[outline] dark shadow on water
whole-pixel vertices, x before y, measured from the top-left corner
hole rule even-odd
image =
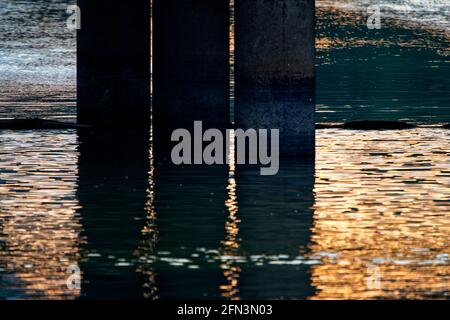
[[[83,256],[80,266],[83,273],[82,288],[83,298],[94,299],[116,298],[183,299],[227,299],[306,298],[312,294],[308,265],[298,262],[309,242],[313,212],[314,162],[306,160],[282,160],[278,176],[260,176],[259,167],[216,165],[175,166],[170,164],[152,163],[149,157],[148,136],[141,133],[98,131],[83,131],[79,133],[80,148],[78,200],[84,239]]]
[[[313,291],[310,285],[309,268],[307,264],[295,264],[296,258],[303,253],[309,242],[313,213],[311,207],[314,202],[313,190],[314,182],[314,162],[307,160],[291,160],[282,163],[278,176],[259,176],[259,168],[226,166],[177,166],[156,164],[152,171],[153,183],[149,201],[150,207],[142,244],[139,251],[143,262],[139,269],[146,277],[146,297],[154,299],[263,299],[272,298],[301,299],[312,295]]]
[[[157,284],[159,298],[168,299],[186,298],[191,299],[217,298],[219,294],[219,286],[222,279],[221,271],[216,265],[205,262],[199,265],[193,262],[180,266],[178,259],[192,260],[192,255],[200,254],[206,250],[213,250],[217,248],[223,238],[226,209],[224,204],[226,200],[227,166],[192,166],[156,165],[154,172],[154,185],[155,189],[153,206],[157,216],[158,236],[157,250],[161,259],[157,269]]]
[[[83,273],[82,292],[85,298],[142,298],[141,275],[135,272],[135,268],[131,262],[136,245],[141,239],[141,231],[145,212],[144,208],[147,198],[149,164],[149,134],[145,132],[135,132],[115,130],[79,130],[79,187],[77,193],[81,208],[79,212],[82,222],[86,243],[84,249],[89,257],[79,265]]]
[[[237,195],[239,211],[242,251],[252,255],[256,261],[261,255],[266,256],[266,263],[261,266],[250,264],[242,269],[240,280],[242,289],[241,297],[248,299],[303,299],[311,295],[313,291],[310,285],[309,265],[305,264],[297,264],[297,257],[302,256],[310,240],[313,215],[314,193],[314,161],[305,159],[281,159],[280,169],[277,175],[271,176],[259,176],[259,168],[244,167],[238,167],[236,173]]]

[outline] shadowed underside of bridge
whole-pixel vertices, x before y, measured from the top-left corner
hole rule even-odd
[[[153,66],[153,136],[156,149],[166,150],[169,146],[171,133],[177,128],[192,130],[194,120],[203,120],[203,129],[212,128],[224,129],[230,126],[230,65],[229,0],[153,0],[153,23],[151,24],[151,5],[149,0],[135,0],[132,4],[125,2],[111,2],[107,0],[77,0],[81,10],[81,28],[78,32],[77,65],[78,122],[100,128],[144,130],[150,129],[151,93],[151,66]],[[280,129],[280,156],[312,156],[314,151],[314,0],[237,0],[235,6],[235,119],[237,128]],[[153,47],[153,61],[151,61],[151,47]]]

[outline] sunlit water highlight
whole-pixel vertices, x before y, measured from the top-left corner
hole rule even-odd
[[[53,135],[51,132],[38,133],[29,131],[19,133],[7,132],[0,133],[0,298],[62,298],[67,299],[79,296],[80,290],[67,290],[68,266],[78,264],[81,225],[77,214],[78,202],[76,198],[77,174],[77,136],[70,132]]]
[[[360,132],[354,131],[318,130],[316,164],[290,161],[281,165],[279,176],[269,178],[259,177],[259,169],[235,166],[221,167],[168,168],[153,163],[148,177],[121,177],[116,168],[107,161],[96,171],[109,172],[109,176],[81,171],[79,137],[75,131],[0,131],[0,298],[43,298],[62,299],[85,298],[213,298],[234,299],[263,298],[356,299],[379,298],[448,298],[450,290],[450,221],[447,214],[450,206],[450,132],[432,127],[406,131]],[[373,3],[365,0],[333,1],[317,0],[317,121],[336,121],[363,119],[396,119],[417,122],[450,122],[450,103],[448,1],[436,11],[421,7],[420,0],[379,1],[383,10],[381,30],[367,30],[367,6]],[[36,116],[71,119],[75,118],[75,35],[65,27],[67,1],[0,0],[0,118]],[[67,288],[69,265],[80,266],[83,273],[81,290]]]
[[[238,166],[169,168],[153,163],[147,179],[129,181],[131,186],[148,185],[147,190],[131,189],[113,179],[92,179],[85,173],[80,175],[78,164],[79,150],[75,131],[0,132],[0,298],[98,298],[115,296],[138,298],[216,298],[233,299],[266,298],[284,299],[299,298],[323,299],[336,298],[447,298],[450,292],[450,217],[450,137],[447,130],[422,128],[403,131],[368,131],[319,130],[316,165],[297,161],[282,162],[279,176],[261,177],[258,169]],[[81,291],[67,289],[67,266],[77,263],[84,274]],[[107,191],[112,195],[110,202],[90,202],[87,197],[97,198]],[[121,217],[117,222],[102,219],[117,213]]]

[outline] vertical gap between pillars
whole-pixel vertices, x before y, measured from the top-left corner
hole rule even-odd
[[[153,42],[154,37],[153,12],[153,0],[149,0],[150,4],[150,29],[151,27],[150,34],[150,44],[151,42],[150,49],[151,56],[150,59],[150,101],[151,113],[150,111],[151,117],[151,136],[152,138],[153,126],[153,107],[154,85],[153,71],[154,61],[153,62],[154,55],[154,40]]]
[[[229,30],[230,30],[229,44],[230,68],[229,88],[230,100],[230,120],[231,124],[235,124],[235,116],[234,118],[235,110],[235,0],[230,0],[229,4],[230,16]]]

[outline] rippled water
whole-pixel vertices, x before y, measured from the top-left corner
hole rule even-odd
[[[316,169],[314,217],[311,253],[324,252],[333,255],[322,264],[311,267],[312,285],[318,290],[313,298],[324,299],[392,298],[417,298],[448,297],[450,293],[450,221],[448,214],[450,207],[450,139],[448,131],[432,129],[421,129],[396,132],[324,132],[319,133],[319,145]],[[375,283],[379,277],[379,288]]]
[[[382,10],[381,19],[381,29],[369,30],[366,25],[369,15],[367,11],[368,1],[318,1],[316,29],[317,69],[317,104],[316,108],[318,121],[342,121],[366,119],[391,120],[437,123],[450,121],[450,79],[448,75],[450,71],[449,57],[450,39],[450,30],[439,28],[434,24],[418,24],[408,20],[397,19]],[[342,6],[343,2],[352,5]]]
[[[318,0],[318,6],[323,7],[333,7],[347,10],[350,9],[354,9],[364,11],[370,6],[378,6],[381,10],[384,16],[405,22],[442,30],[450,31],[450,1],[446,0],[379,0],[375,2],[370,0]]]
[[[450,66],[448,62],[449,52],[449,0],[432,0],[438,4],[431,8],[420,0],[380,0],[377,4],[382,8],[382,29],[370,31],[367,27],[367,8],[374,1],[362,0],[317,0],[317,18],[316,37],[317,57],[317,120],[321,122],[363,119],[393,119],[420,122],[450,122]],[[66,7],[68,3],[64,0],[0,0],[0,118],[23,117],[39,117],[75,119],[76,110],[75,77],[76,46],[74,33],[66,28]]]
[[[49,132],[38,133],[25,131],[20,133],[6,132],[0,133],[0,298],[70,298],[80,295],[80,290],[67,290],[66,284],[68,264],[77,264],[80,248],[80,235],[81,225],[77,214],[78,202],[76,197],[77,181],[77,136],[72,132],[62,133],[54,135]]]
[[[368,131],[318,130],[316,163],[297,161],[282,161],[278,176],[259,176],[259,168],[215,166],[173,167],[150,163],[147,156],[123,156],[109,144],[99,148],[74,131],[1,131],[0,137],[0,298],[213,298],[236,299],[261,298],[355,299],[378,298],[448,298],[450,291],[450,172],[450,137],[447,131],[434,127],[400,131]],[[82,271],[81,290],[67,290],[67,267],[77,265]]]
[[[75,33],[66,28],[66,8],[69,2],[62,0],[42,0],[38,1],[24,0],[0,0],[0,118],[23,117],[33,117],[40,116],[58,118],[73,118],[75,114],[75,72],[76,52]]]
[[[134,137],[113,136],[92,138],[72,130],[50,131],[0,131],[0,298],[50,298],[54,299],[99,298],[214,298],[233,299],[266,298],[287,299],[448,298],[450,293],[450,164],[450,132],[435,127],[400,131],[367,131],[317,130],[317,161],[283,161],[278,176],[259,176],[259,167],[173,167],[151,162],[144,144],[130,144]],[[368,31],[366,7],[372,2],[363,0],[333,1],[317,0],[317,121],[337,121],[359,119],[398,119],[419,122],[450,122],[450,103],[448,3],[437,11],[428,10],[417,0],[382,0],[382,29]],[[75,119],[75,35],[65,28],[66,0],[0,0],[0,118],[37,116]],[[73,287],[71,271],[81,269],[81,288]]]

